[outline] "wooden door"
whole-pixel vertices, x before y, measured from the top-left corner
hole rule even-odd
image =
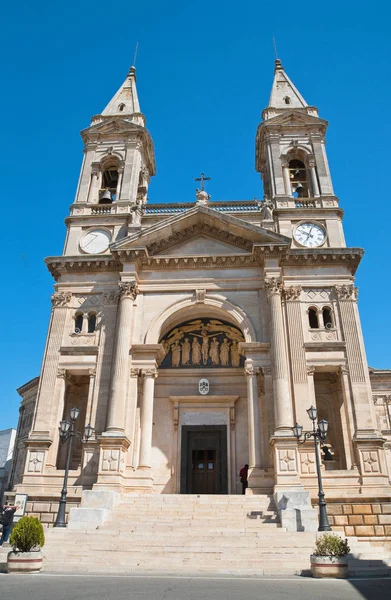
[[[181,493],[194,494],[226,494],[228,490],[227,469],[227,431],[226,426],[182,426]]]

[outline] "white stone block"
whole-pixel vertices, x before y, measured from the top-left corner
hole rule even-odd
[[[77,508],[72,508],[70,511],[68,525],[68,529],[77,530],[88,530],[95,529],[99,526],[102,525],[110,513],[109,510],[101,508],[86,508],[81,507]]]
[[[318,523],[317,511],[312,507],[309,492],[303,491],[288,490],[283,492],[275,492],[274,498],[281,524],[288,531],[317,531]]]

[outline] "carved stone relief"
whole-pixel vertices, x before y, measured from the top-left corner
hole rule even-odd
[[[305,294],[305,299],[311,302],[328,302],[331,300],[332,292],[332,288],[313,288],[304,290]]]
[[[340,286],[335,286],[336,293],[339,300],[351,300],[356,301],[358,298],[358,288],[353,286],[354,285],[344,285]]]
[[[29,454],[27,471],[30,473],[42,473],[43,469],[44,459],[44,452],[42,451],[30,451]]]
[[[118,472],[120,470],[121,452],[119,449],[104,449],[102,457],[102,471]]]
[[[295,450],[291,449],[286,449],[282,450],[278,450],[278,463],[280,472],[293,472],[297,470],[296,461],[296,455]]]
[[[161,368],[172,368],[229,367],[243,366],[244,359],[239,352],[239,342],[245,341],[242,332],[234,326],[226,322],[215,319],[198,319],[183,323],[173,329],[161,339],[165,352],[165,356],[161,363]]]
[[[54,308],[59,307],[63,307],[67,306],[70,301],[72,297],[72,293],[70,292],[55,292],[51,297],[51,301],[52,305]]]
[[[301,453],[300,455],[301,471],[302,474],[315,474],[316,472],[315,456],[314,453]]]
[[[367,451],[362,453],[362,457],[364,472],[367,473],[380,473],[379,457],[377,451]]]
[[[280,278],[272,277],[273,278],[269,278],[265,279],[264,284],[265,290],[268,296],[273,295],[271,294],[281,293],[283,288],[282,280]]]

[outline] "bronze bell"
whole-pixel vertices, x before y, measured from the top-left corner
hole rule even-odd
[[[111,193],[109,189],[106,189],[101,196],[99,202],[101,204],[105,204],[112,203],[112,198]]]

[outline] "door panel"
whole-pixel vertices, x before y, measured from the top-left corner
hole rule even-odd
[[[181,474],[181,493],[198,494],[227,494],[228,483],[227,478],[227,431],[226,426],[182,426]]]

